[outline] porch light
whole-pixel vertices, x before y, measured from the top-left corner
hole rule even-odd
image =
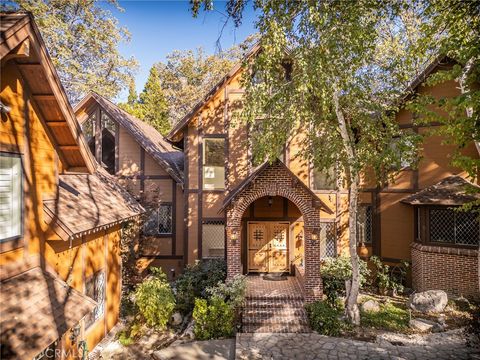
[[[230,236],[231,240],[235,241],[238,240],[238,235],[237,231],[233,231]]]
[[[314,240],[318,240],[318,234],[315,232],[314,231],[311,235],[311,239]]]
[[[268,205],[270,208],[273,204],[273,199],[270,195],[268,198]]]

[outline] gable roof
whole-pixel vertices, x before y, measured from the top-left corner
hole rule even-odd
[[[403,203],[411,205],[435,205],[456,206],[471,202],[480,200],[480,186],[472,183],[457,175],[453,175],[445,178],[439,182],[416,193],[409,196],[402,200]]]
[[[229,204],[233,201],[238,194],[239,194],[258,177],[259,177],[262,172],[270,166],[276,164],[280,164],[287,172],[291,179],[295,181],[312,196],[312,198],[320,204],[320,205],[327,213],[332,214],[333,212],[318,196],[285,165],[281,160],[277,158],[272,162],[266,161],[253,170],[251,174],[238,184],[236,188],[232,189],[225,198],[222,206],[219,211],[220,212],[224,211]]]
[[[244,57],[244,59],[238,62],[222,79],[218,81],[202,99],[195,104],[191,111],[186,114],[173,128],[166,137],[171,140],[185,127],[199,110],[227,84],[229,80],[233,78],[242,67],[245,60],[254,55],[261,49],[260,42],[253,45]]]
[[[137,216],[145,211],[131,195],[116,182],[115,178],[104,170],[100,169],[94,174],[67,174],[59,176],[59,185],[56,199],[43,200],[44,211],[49,227],[64,240],[75,238],[92,231],[97,231],[128,220]]]
[[[87,169],[92,173],[96,166],[89,151],[85,140],[80,134],[80,127],[55,69],[52,63],[45,45],[31,14],[23,12],[15,13],[0,13],[0,57],[3,66],[9,61],[15,61],[26,84],[25,92],[29,97],[31,104],[44,126],[46,132],[62,159],[70,170]],[[3,105],[8,106],[8,99],[2,99]]]
[[[2,279],[0,286],[2,290],[0,294],[0,327],[1,331],[0,338],[2,350],[1,358],[10,359],[32,359],[69,330],[94,309],[97,304],[92,299],[71,287],[56,275],[37,266],[8,278]]]
[[[104,97],[94,92],[90,92],[75,108],[75,112],[78,114],[80,110],[86,107],[89,102],[94,101],[104,109],[112,119],[119,123],[120,126],[127,130],[130,134],[150,156],[157,161],[176,182],[182,184],[183,182],[183,165],[184,157],[183,152],[175,148],[152,126],[128,113]]]

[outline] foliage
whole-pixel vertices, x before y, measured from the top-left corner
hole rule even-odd
[[[135,282],[135,278],[137,274],[136,265],[136,257],[135,248],[138,242],[138,238],[141,227],[141,220],[133,220],[124,224],[121,231],[120,246],[120,255],[122,259],[122,281],[123,287],[122,291],[124,295],[128,293],[130,288]]]
[[[396,306],[390,302],[384,304],[380,304],[380,311],[376,312],[368,311],[362,313],[362,326],[372,327],[377,329],[381,329],[389,331],[403,331],[409,328],[409,320],[410,318],[409,313],[406,309]]]
[[[375,268],[373,275],[373,284],[378,288],[380,292],[391,290],[395,293],[399,293],[403,292],[404,288],[403,283],[405,282],[407,270],[409,266],[408,262],[404,261],[398,266],[395,268],[401,271],[397,274],[392,273],[389,265],[385,264],[376,256],[372,256],[370,259],[372,262]]]
[[[34,16],[54,65],[60,77],[62,83],[72,103],[76,103],[91,90],[110,98],[114,97],[127,85],[137,67],[137,61],[133,58],[124,58],[120,53],[118,47],[120,42],[128,41],[130,36],[127,29],[119,26],[118,21],[105,6],[100,6],[100,1],[36,0],[17,0],[12,2],[14,6],[31,12]],[[116,9],[121,9],[116,0],[107,1]],[[7,7],[3,4],[0,9]]]
[[[128,346],[133,344],[138,337],[142,336],[144,328],[143,328],[142,324],[138,323],[139,322],[134,322],[121,331],[119,332],[118,337],[119,342],[124,346]]]
[[[167,280],[167,277],[160,268],[151,267],[150,269],[152,273],[151,277],[147,279],[137,286],[135,293],[135,302],[141,314],[149,326],[156,327],[161,329],[165,328],[175,308],[175,299],[171,287]]]
[[[224,282],[226,278],[226,264],[224,259],[209,259],[207,260],[201,260],[195,264],[187,266],[184,271],[174,283],[175,294],[177,302],[177,310],[184,314],[187,314],[193,310],[195,298],[207,298],[208,296],[205,289],[215,286],[220,282]]]
[[[194,333],[196,338],[200,340],[206,340],[224,337],[229,337],[233,336],[234,330],[234,309],[232,305],[226,302],[218,296],[214,295],[208,300],[199,298],[195,299],[195,304],[193,312],[193,319],[195,320]]]
[[[472,316],[468,324],[465,329],[466,338],[467,346],[471,347],[478,348],[480,344],[480,306],[477,304],[472,312]]]
[[[217,297],[221,299],[225,302],[231,305],[234,309],[238,309],[244,304],[245,300],[247,283],[246,276],[242,275],[237,275],[231,279],[224,282],[219,282],[216,286],[207,288],[206,291],[209,297]]]
[[[352,278],[352,269],[350,259],[344,255],[336,258],[326,258],[322,264],[321,272],[324,289],[324,291],[327,297],[327,302],[333,307],[338,307],[339,296],[344,296],[346,293],[346,286],[345,282]],[[365,261],[359,259],[360,279],[360,286],[364,285],[368,277],[370,272]]]
[[[339,336],[343,330],[348,329],[347,325],[340,320],[342,314],[341,310],[331,306],[326,302],[319,301],[312,303],[305,305],[306,310],[309,320],[310,327],[315,331],[323,335],[330,336]]]

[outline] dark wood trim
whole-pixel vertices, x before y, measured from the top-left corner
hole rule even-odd
[[[172,180],[172,251],[172,255],[176,255],[176,219],[177,203],[176,198],[177,184],[176,182]]]
[[[197,194],[199,193],[199,189],[187,189],[187,191],[188,193]]]
[[[203,139],[224,139],[228,136],[225,134],[203,134],[203,131],[202,133]],[[199,134],[200,132],[201,128],[200,130],[199,128]]]
[[[143,195],[145,188],[145,183],[144,179],[145,173],[145,149],[142,147],[140,147],[140,172],[141,176],[140,181],[140,191],[143,197],[144,193]]]
[[[378,187],[377,190],[372,194],[372,198],[374,206],[374,211],[373,228],[373,243],[372,245],[373,255],[381,256],[381,239],[382,241],[381,234],[381,201],[380,190]]]
[[[183,194],[184,196],[184,209],[183,207],[184,214],[184,218],[183,225],[184,223],[183,246],[183,258],[184,266],[188,265],[188,234],[189,236],[188,225],[189,222],[188,215],[189,185],[189,170],[188,147],[188,124],[183,131],[184,153],[184,188],[185,190]]]
[[[139,257],[142,258],[156,259],[173,260],[181,260],[183,259],[183,255],[146,255],[140,254]]]
[[[226,193],[226,189],[203,189],[202,192],[205,193]]]
[[[119,166],[119,162],[120,140],[120,136],[119,131],[120,133],[120,127],[117,121],[115,121],[115,175],[120,170]]]
[[[127,179],[148,180],[167,180],[172,179],[172,177],[168,175],[144,175],[138,174],[140,175],[122,175],[118,177],[121,179]]]
[[[248,272],[248,224],[248,220],[244,219],[242,219],[241,243],[241,258],[243,270],[243,274],[247,274]]]
[[[142,237],[147,238],[172,238],[173,240],[173,233],[160,233],[162,234],[149,235],[145,235]]]
[[[203,124],[200,122],[198,129],[198,157],[199,161],[198,170],[198,204],[197,217],[198,221],[197,228],[197,234],[198,238],[197,245],[197,249],[198,259],[202,259],[202,253],[203,239],[202,228],[203,206],[203,153],[203,133],[202,128]]]
[[[225,222],[225,217],[205,217],[201,219],[202,225],[203,223],[214,222]]]
[[[100,106],[97,106],[95,110],[96,117],[95,122],[95,158],[97,162],[101,167],[102,165],[102,138],[101,117],[101,111]]]

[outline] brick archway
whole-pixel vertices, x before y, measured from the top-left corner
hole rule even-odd
[[[274,164],[265,164],[252,174],[234,190],[230,194],[225,201],[227,241],[226,248],[228,278],[242,273],[241,248],[241,242],[240,238],[242,217],[244,212],[255,200],[267,196],[278,196],[286,198],[296,205],[303,217],[304,223],[304,254],[305,272],[304,291],[305,299],[308,303],[322,298],[322,285],[320,273],[320,244],[319,240],[320,212],[322,205],[326,207],[311,190],[300,181],[281,161],[277,160]]]

